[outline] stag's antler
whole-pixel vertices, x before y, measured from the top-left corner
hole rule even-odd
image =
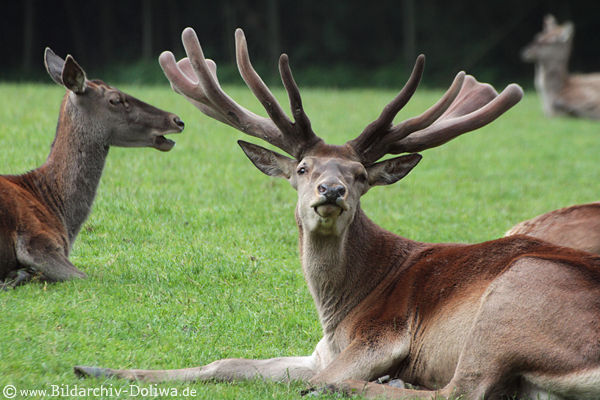
[[[235,31],[236,47],[236,56],[239,72],[246,83],[261,103],[269,115],[270,119],[257,115],[238,104],[221,89],[216,76],[216,65],[211,59],[205,59],[198,39],[193,29],[187,27],[182,34],[182,40],[188,57],[176,63],[172,52],[162,52],[159,61],[174,90],[183,95],[205,114],[248,134],[262,139],[285,151],[299,160],[306,150],[322,140],[312,131],[310,122],[303,109],[300,94],[291,72],[287,55],[282,54],[279,61],[279,67],[282,81],[288,93],[290,104],[294,118],[294,123],[289,119],[269,89],[253,68],[249,58],[246,40],[243,32],[240,28]]]
[[[523,97],[523,91],[517,84],[509,84],[499,96],[491,85],[477,82],[475,78],[462,72],[458,73],[449,89],[438,102],[419,116],[408,119],[394,126],[392,123],[395,116],[408,101],[417,88],[424,67],[424,56],[420,55],[417,59],[410,77],[403,89],[384,109],[378,118],[366,127],[358,137],[348,142],[355,150],[365,165],[372,164],[384,155],[416,152],[438,146],[462,134],[479,128],[491,122],[518,102]]]
[[[174,90],[183,95],[205,114],[248,134],[262,139],[285,151],[297,159],[322,140],[312,131],[310,122],[303,109],[300,94],[291,72],[287,55],[282,53],[279,62],[280,75],[289,97],[294,123],[289,119],[271,92],[251,65],[244,33],[241,29],[236,29],[236,59],[241,76],[266,110],[270,119],[257,115],[238,104],[222,91],[217,79],[215,62],[205,59],[197,37],[193,29],[187,27],[182,34],[182,40],[188,57],[176,62],[172,52],[163,52],[159,59],[161,65]],[[397,154],[407,152],[415,152],[438,146],[462,134],[486,125],[513,106],[522,98],[523,91],[517,84],[511,84],[499,95],[490,85],[477,82],[473,77],[460,72],[444,96],[433,106],[418,116],[393,125],[393,119],[416,91],[424,68],[424,56],[420,55],[417,59],[411,75],[403,89],[384,109],[379,117],[365,128],[359,136],[346,144],[353,148],[365,165],[372,164],[386,154]]]

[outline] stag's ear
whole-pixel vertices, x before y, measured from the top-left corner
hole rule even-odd
[[[403,178],[405,176],[418,164],[422,157],[420,154],[410,154],[382,161],[374,164],[366,168],[368,175],[368,181],[371,186],[392,184]]]
[[[60,57],[55,54],[49,47],[46,47],[44,55],[44,64],[48,73],[54,82],[58,84],[63,85],[62,76],[62,72],[65,61]]]
[[[77,94],[80,94],[84,93],[86,86],[86,77],[85,72],[79,64],[75,61],[71,55],[67,55],[62,71],[62,81],[65,87],[70,90]]]
[[[280,177],[288,179],[291,177],[297,163],[296,161],[292,159],[275,152],[254,144],[240,140],[239,139],[238,143],[246,155],[258,169],[267,175],[276,177]]]

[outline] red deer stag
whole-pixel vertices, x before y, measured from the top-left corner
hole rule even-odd
[[[585,204],[575,205],[568,207],[551,211],[528,220],[521,222],[510,229],[505,235],[506,236],[521,234],[532,236],[549,242],[554,244],[578,249],[597,254],[600,254],[600,202],[594,202]]]
[[[522,50],[522,57],[524,61],[535,63],[535,87],[542,101],[544,113],[549,116],[562,115],[596,119],[600,119],[600,73],[571,75],[568,71],[568,63],[571,51],[574,29],[573,23],[569,22],[558,26],[554,17],[549,15],[545,17],[543,30],[535,36],[534,41]]]
[[[189,28],[183,31],[183,41],[188,57],[176,63],[173,55],[165,51],[159,60],[174,89],[186,97],[204,113],[243,132],[262,139],[290,154],[294,159],[240,140],[239,144],[257,168],[268,175],[287,179],[298,192],[296,212],[302,268],[323,327],[323,336],[312,355],[261,360],[222,359],[200,367],[175,370],[124,370],[77,366],[74,371],[81,375],[107,376],[154,381],[174,380],[229,381],[260,377],[277,381],[301,380],[350,393],[399,399],[462,396],[466,399],[497,399],[506,394],[526,396],[550,392],[563,397],[598,398],[600,389],[600,258],[571,249],[558,247],[530,237],[516,236],[473,245],[421,243],[398,236],[378,227],[362,211],[359,198],[373,186],[392,184],[406,175],[422,158],[414,153],[377,162],[386,154],[411,153],[438,146],[464,133],[486,125],[512,107],[523,96],[520,88],[512,83],[500,95],[490,86],[460,72],[444,96],[423,114],[393,125],[394,117],[415,92],[423,70],[424,56],[419,56],[407,84],[359,136],[341,146],[328,145],[312,131],[285,54],[279,60],[280,75],[289,96],[294,121],[290,120],[250,63],[243,31],[235,31],[239,72],[269,114],[268,120],[241,107],[222,91],[217,80],[215,63],[205,59],[194,31]],[[405,389],[367,382],[385,374],[428,389]]]
[[[7,288],[22,283],[34,276],[50,281],[61,281],[73,278],[81,278],[86,276],[69,261],[68,256],[74,241],[91,208],[110,146],[135,147],[152,147],[162,151],[169,151],[175,143],[162,135],[183,131],[184,124],[177,115],[157,109],[98,80],[87,80],[85,72],[69,54],[64,61],[47,47],[45,53],[45,67],[53,80],[67,89],[61,105],[56,134],[49,156],[42,166],[22,175],[0,175],[0,275],[1,287]]]

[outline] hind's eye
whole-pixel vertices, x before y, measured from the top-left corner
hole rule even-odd
[[[306,173],[307,171],[308,170],[304,167],[300,167],[297,171],[298,176],[299,175],[302,175]]]
[[[122,103],[121,99],[118,97],[113,97],[109,99],[110,104],[114,105],[118,105]]]

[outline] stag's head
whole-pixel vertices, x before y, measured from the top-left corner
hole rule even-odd
[[[350,223],[359,207],[360,197],[373,186],[391,184],[403,178],[422,158],[416,152],[440,145],[463,133],[476,129],[490,122],[506,111],[522,98],[522,89],[512,83],[499,96],[490,85],[479,83],[472,77],[460,72],[446,93],[437,103],[420,115],[394,125],[392,120],[417,89],[424,67],[424,56],[419,56],[407,84],[385,108],[377,119],[366,127],[360,135],[341,146],[328,145],[313,132],[310,121],[304,111],[298,88],[292,76],[287,55],[282,54],[279,61],[280,75],[289,97],[293,121],[287,115],[251,65],[244,33],[240,28],[235,32],[237,64],[242,78],[264,107],[269,118],[257,115],[239,105],[223,92],[217,79],[215,63],[204,56],[195,32],[187,27],[181,36],[188,57],[177,62],[171,52],[161,54],[159,61],[174,90],[183,95],[204,113],[247,134],[260,138],[286,152],[288,157],[257,145],[241,141],[239,143],[245,153],[259,170],[268,175],[287,179],[298,192],[297,215],[305,231],[329,235],[340,235]],[[385,154],[408,154],[378,162]]]
[[[50,48],[46,48],[44,60],[47,72],[54,81],[67,89],[65,109],[77,123],[88,127],[90,134],[102,135],[102,137],[88,138],[90,140],[99,141],[104,144],[125,147],[152,147],[162,151],[168,151],[174,146],[175,142],[164,137],[165,134],[182,132],[185,124],[177,115],[158,109],[98,80],[87,80],[85,71],[74,59],[71,55],[67,55],[65,60],[55,54]],[[99,126],[103,129],[93,129]]]
[[[548,61],[563,61],[569,58],[574,32],[574,27],[572,22],[567,22],[561,25],[557,24],[556,19],[551,15],[547,15],[544,19],[544,25],[543,29],[540,33],[536,34],[533,41],[523,49],[521,55],[523,60],[527,62]]]

